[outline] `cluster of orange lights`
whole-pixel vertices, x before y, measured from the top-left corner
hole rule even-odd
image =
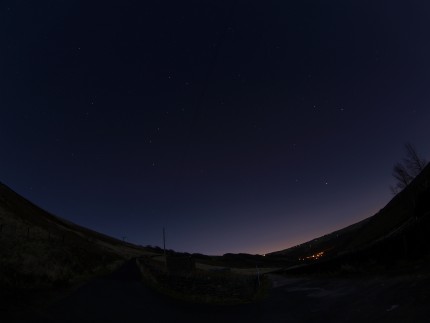
[[[321,251],[321,252],[314,254],[310,256],[299,258],[299,260],[317,260],[321,258],[324,254],[324,251]]]

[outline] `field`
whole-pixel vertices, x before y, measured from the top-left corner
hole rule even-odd
[[[202,266],[198,264],[189,264],[189,260],[179,261],[169,265],[169,256],[166,262],[158,260],[154,260],[149,257],[141,257],[136,261],[141,271],[144,282],[155,290],[164,294],[184,301],[201,303],[220,304],[227,305],[254,302],[262,299],[267,296],[270,285],[268,278],[259,273],[249,271],[237,272],[224,268],[221,269],[214,266]]]

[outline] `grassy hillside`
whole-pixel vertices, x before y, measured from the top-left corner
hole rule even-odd
[[[114,269],[126,259],[148,253],[146,250],[79,226],[48,213],[19,195],[6,186],[0,183],[0,286],[4,289],[36,289],[66,286],[87,279],[92,276],[108,272]]]
[[[430,245],[427,240],[430,233],[430,164],[403,191],[398,194],[382,209],[378,213],[367,219],[344,229],[340,230],[298,246],[270,254],[269,256],[281,255],[298,260],[298,264],[303,265],[289,271],[301,272],[326,269],[345,268],[349,266],[355,268],[368,269],[372,267],[381,269],[406,267],[412,263],[415,267],[425,266],[430,257]]]

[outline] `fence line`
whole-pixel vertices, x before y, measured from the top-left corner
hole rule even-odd
[[[17,242],[24,241],[44,241],[54,243],[70,244],[86,242],[89,243],[94,243],[94,239],[89,237],[85,237],[76,232],[58,229],[54,228],[51,230],[43,228],[37,226],[33,226],[26,224],[21,224],[6,222],[0,222],[0,239],[5,239],[11,241]]]

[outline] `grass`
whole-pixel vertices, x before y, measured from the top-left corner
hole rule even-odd
[[[148,286],[160,293],[179,300],[195,303],[226,305],[242,304],[255,302],[263,299],[267,296],[270,285],[268,278],[261,275],[259,284],[256,276],[242,274],[225,271],[211,271],[196,269],[187,274],[182,274],[168,273],[163,263],[146,258],[140,258],[137,262],[142,274],[143,280]]]
[[[28,201],[0,183],[0,292],[7,290],[21,291],[56,289],[64,288],[113,271],[127,259],[149,253],[142,248],[118,240],[76,225],[50,214]]]
[[[17,234],[9,235],[2,231],[0,238],[0,285],[10,288],[19,289],[40,289],[64,287],[113,270],[125,260],[120,255],[108,250],[104,250],[95,244],[82,239],[76,239],[62,242],[61,237],[53,236],[49,239],[44,239],[39,236],[28,237]],[[43,234],[43,230],[38,233]]]

